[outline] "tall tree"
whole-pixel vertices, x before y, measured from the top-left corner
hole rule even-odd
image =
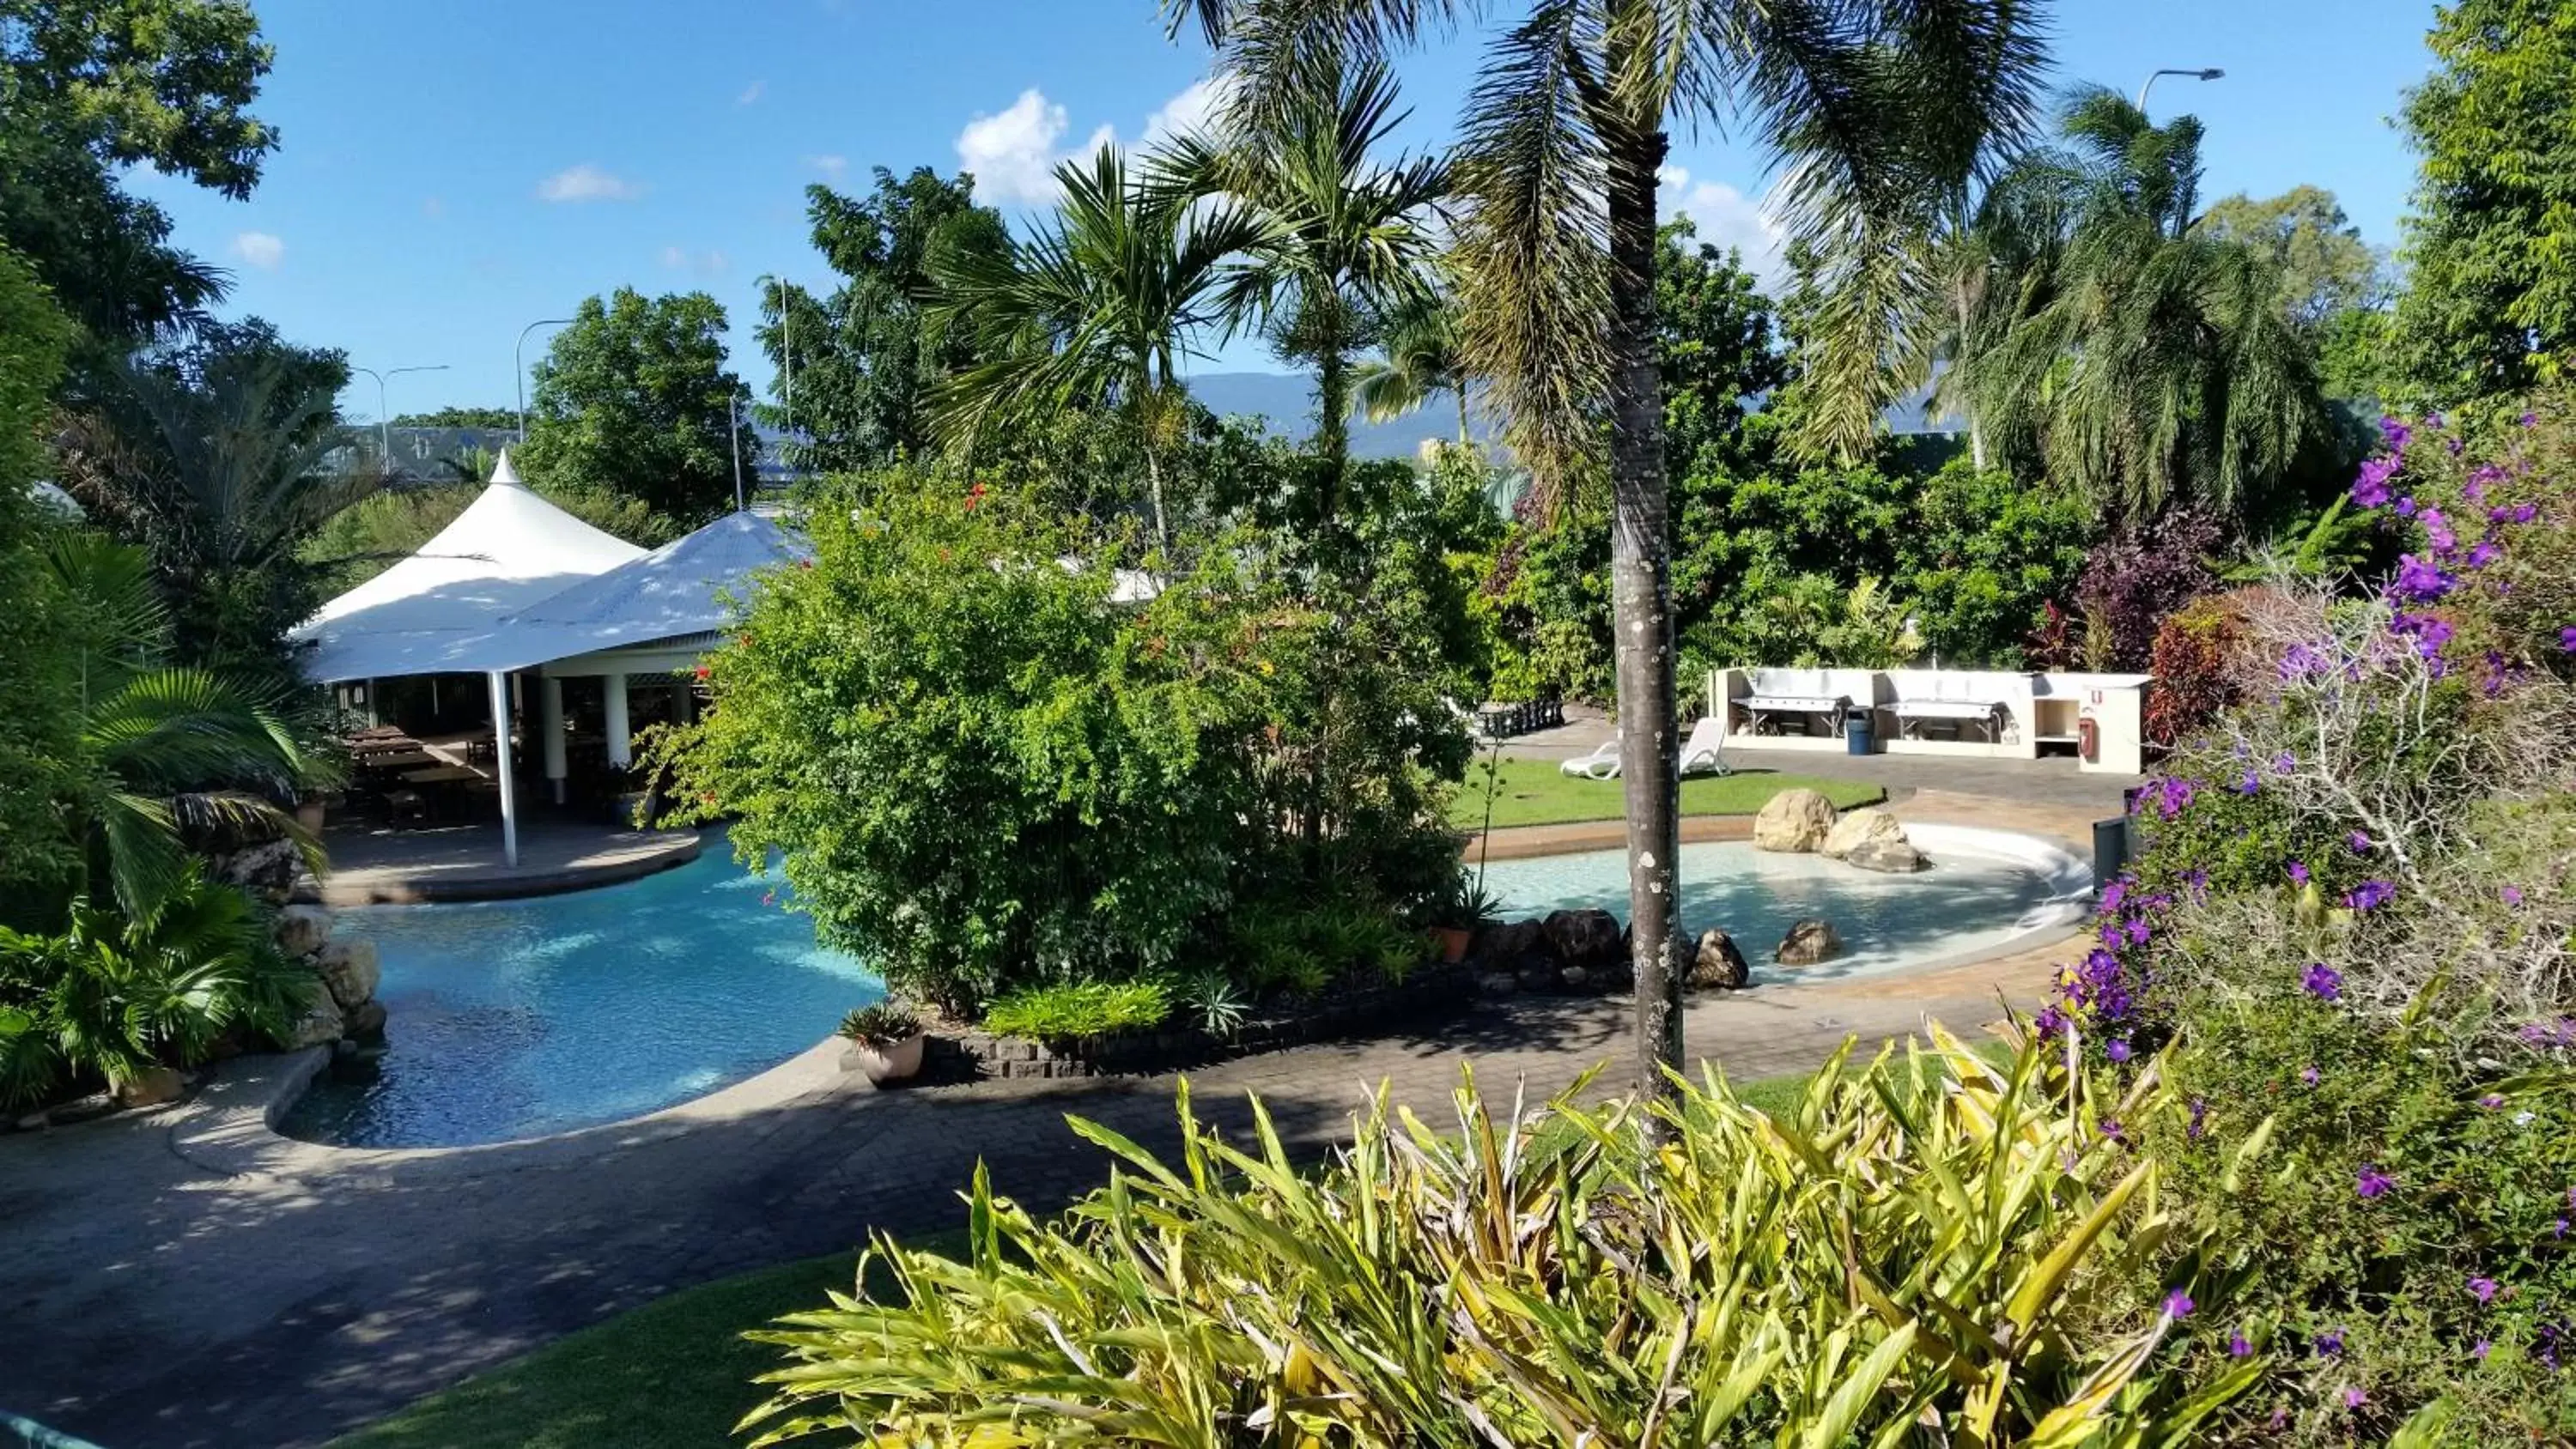
[[[1986,442],[2005,460],[2083,489],[2106,511],[2144,517],[2180,496],[2232,508],[2283,477],[2324,423],[2312,341],[2283,307],[2281,274],[2267,247],[2212,234],[2198,209],[2202,126],[2188,115],[2159,128],[2126,98],[2097,86],[2075,91],[2062,117],[2067,150],[2018,167],[2009,183],[2045,198],[2029,214],[2065,219],[2064,235],[2031,253],[2046,269],[2027,276],[2013,306],[1956,355],[1946,386],[1971,409]]]
[[[926,395],[940,380],[974,360],[969,340],[961,331],[931,326],[924,305],[936,259],[968,255],[997,256],[1009,246],[1008,230],[997,210],[974,204],[972,176],[944,179],[925,166],[901,177],[877,167],[872,192],[854,198],[820,185],[807,188],[808,213],[814,244],[843,282],[829,296],[817,297],[791,284],[763,289],[760,342],[781,374],[794,376],[793,405],[762,405],[761,420],[788,433],[781,446],[788,462],[800,470],[821,472],[871,470],[923,452],[931,445]]]
[[[2576,85],[2576,4],[2566,0],[2457,0],[2438,9],[2428,41],[2437,68],[2407,96],[2400,123],[2422,160],[2402,252],[2409,282],[2397,308],[2397,348],[2407,377],[2422,401],[2444,407],[2519,391],[2562,372],[2576,334],[2576,194]]]
[[[934,427],[950,443],[971,444],[981,429],[1064,407],[1103,407],[1120,413],[1142,442],[1155,533],[1166,546],[1172,539],[1163,488],[1168,461],[1188,424],[1186,391],[1177,365],[1222,318],[1226,259],[1254,243],[1259,225],[1231,204],[1191,205],[1132,176],[1120,152],[1104,144],[1087,164],[1066,162],[1055,173],[1063,193],[1060,212],[1033,237],[998,253],[960,251],[931,261],[938,289],[930,311],[937,326],[969,328],[980,361],[941,384],[933,393]]]
[[[1469,383],[1458,335],[1453,300],[1445,291],[1399,310],[1387,319],[1378,357],[1362,361],[1353,373],[1353,398],[1365,418],[1373,424],[1393,421],[1426,407],[1435,393],[1451,393],[1457,412],[1457,441],[1464,446],[1472,441]]]
[[[220,298],[222,274],[168,245],[170,220],[156,205],[124,191],[118,175],[127,166],[144,165],[237,198],[248,195],[277,133],[246,112],[274,58],[248,5],[236,0],[0,0],[0,239],[23,254],[73,317],[100,338],[127,344]]]
[[[1352,358],[1384,337],[1391,315],[1431,300],[1434,210],[1449,190],[1448,168],[1434,157],[1377,158],[1408,114],[1398,110],[1395,80],[1383,62],[1367,60],[1347,68],[1317,68],[1277,111],[1252,117],[1259,124],[1175,138],[1153,164],[1157,180],[1187,198],[1229,196],[1246,204],[1262,227],[1230,278],[1226,302],[1232,318],[1259,328],[1281,356],[1315,368],[1317,404],[1316,446],[1323,459],[1318,519],[1333,520],[1348,467]]]
[[[1679,995],[1677,710],[1661,377],[1655,318],[1658,188],[1671,125],[1739,121],[1786,165],[1778,197],[1789,228],[1825,265],[1809,444],[1850,453],[1867,445],[1896,380],[1889,319],[1910,316],[1935,301],[1906,244],[1958,201],[1999,137],[2016,133],[2032,111],[2042,58],[2035,5],[2012,0],[1539,0],[1497,40],[1469,104],[1457,174],[1466,200],[1457,235],[1467,355],[1492,384],[1513,443],[1544,489],[1557,494],[1606,455],[1612,495],[1616,668],[1639,1018],[1639,1090],[1660,1095],[1682,1055]],[[1330,66],[1371,57],[1470,7],[1431,0],[1166,0],[1175,21],[1194,13],[1240,77],[1227,108],[1255,128]]]
[[[688,529],[730,510],[736,500],[735,448],[738,442],[746,487],[757,459],[758,436],[733,425],[733,411],[749,394],[725,363],[726,311],[703,291],[649,298],[623,287],[607,298],[587,298],[532,371],[531,420],[522,459],[527,474],[550,488],[633,499]]]
[[[2277,196],[2258,200],[2241,193],[2212,204],[2202,222],[2202,229],[2217,239],[2241,242],[2264,252],[2273,261],[2281,280],[2281,304],[2286,315],[2302,327],[2319,331],[2346,310],[2384,308],[2395,292],[2381,255],[2362,238],[2329,189],[2303,184]]]

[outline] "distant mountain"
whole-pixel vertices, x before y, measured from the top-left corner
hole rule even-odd
[[[1311,377],[1259,371],[1194,374],[1186,380],[1193,397],[1220,417],[1262,418],[1272,433],[1301,441],[1312,433],[1315,404]],[[1421,443],[1428,439],[1455,440],[1457,423],[1455,399],[1443,392],[1421,411],[1392,422],[1374,425],[1354,415],[1351,426],[1351,452],[1356,459],[1416,458]],[[1493,442],[1493,432],[1488,419],[1476,418],[1473,431],[1478,441]]]

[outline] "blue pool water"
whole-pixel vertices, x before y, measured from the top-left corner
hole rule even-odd
[[[809,918],[762,901],[779,883],[732,862],[721,840],[712,838],[698,861],[630,883],[528,900],[346,909],[336,932],[374,940],[382,958],[388,1047],[374,1082],[319,1079],[281,1125],[295,1137],[357,1146],[448,1146],[511,1140],[627,1118],[705,1094],[785,1061],[827,1037],[845,1011],[882,998],[879,980],[854,958],[816,946]]]
[[[2035,924],[2052,901],[2052,885],[2035,871],[2006,860],[1954,851],[1932,851],[1934,868],[1911,875],[1876,874],[1815,855],[1763,853],[1742,842],[1684,845],[1680,857],[1682,926],[1694,937],[1711,927],[1727,930],[1752,966],[1754,981],[1822,980],[1972,960]],[[1563,908],[1601,908],[1625,921],[1629,914],[1624,852],[1608,851],[1490,863],[1486,885],[1504,900],[1506,917],[1517,918]],[[1847,954],[1814,967],[1786,968],[1771,965],[1772,953],[1795,920],[1818,916],[1832,924],[1847,946]]]

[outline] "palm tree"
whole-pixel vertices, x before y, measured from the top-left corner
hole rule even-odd
[[[79,621],[75,678],[82,774],[97,783],[70,810],[84,868],[77,890],[87,896],[102,875],[120,909],[141,920],[186,879],[189,838],[215,832],[293,839],[317,872],[323,864],[318,843],[279,802],[324,779],[325,770],[299,746],[273,694],[211,671],[165,664],[170,627],[143,552],[87,531],[66,531],[50,546],[49,562]]]
[[[1105,406],[1126,414],[1142,440],[1156,536],[1168,548],[1170,533],[1163,488],[1163,457],[1186,425],[1186,390],[1175,365],[1224,314],[1225,261],[1251,244],[1259,229],[1242,209],[1227,203],[1191,207],[1132,179],[1116,148],[1104,145],[1086,166],[1068,161],[1055,170],[1064,195],[1059,214],[1032,240],[995,252],[961,250],[930,261],[938,293],[929,307],[934,326],[972,328],[981,361],[940,384],[931,395],[933,434],[948,444],[970,443],[985,426],[1070,406]]]
[[[2021,245],[2013,304],[1992,308],[1958,351],[1944,396],[1977,419],[1979,438],[2091,494],[2105,510],[2144,516],[2185,492],[2223,508],[2288,467],[2324,417],[2312,351],[2278,305],[2278,268],[2257,246],[2207,233],[2197,210],[2201,126],[2190,116],[2158,128],[2126,98],[2103,88],[2077,91],[2064,116],[2068,152],[2033,159],[2010,176],[1997,210],[2010,217],[1985,233]]]
[[[1231,266],[1225,304],[1235,324],[1259,326],[1283,357],[1313,364],[1317,380],[1317,448],[1324,458],[1320,518],[1331,521],[1347,470],[1352,356],[1382,338],[1391,314],[1425,305],[1431,297],[1430,265],[1437,244],[1428,224],[1450,187],[1447,166],[1435,157],[1373,159],[1404,120],[1392,74],[1381,61],[1369,60],[1354,66],[1321,68],[1258,125],[1175,138],[1153,162],[1154,183],[1184,200],[1224,196],[1246,204],[1261,226],[1246,255]]]
[[[1450,392],[1457,406],[1458,443],[1463,446],[1472,442],[1467,377],[1452,303],[1444,295],[1404,310],[1387,319],[1381,346],[1383,357],[1362,362],[1354,372],[1354,396],[1363,416],[1373,423],[1387,423],[1424,408],[1435,392]]]
[[[1803,441],[1811,449],[1854,455],[1872,439],[1878,410],[1918,359],[1906,323],[1939,301],[1913,240],[1934,229],[2034,112],[2042,52],[2033,4],[2010,0],[1539,0],[1497,40],[1469,102],[1457,172],[1466,203],[1456,236],[1464,352],[1491,387],[1511,442],[1548,498],[1606,460],[1612,492],[1616,671],[1639,1018],[1639,1090],[1663,1095],[1682,1057],[1677,948],[1677,701],[1654,293],[1659,182],[1671,125],[1742,121],[1784,165],[1776,201],[1789,232],[1822,263]],[[1239,79],[1226,103],[1233,124],[1253,130],[1293,101],[1307,77],[1381,53],[1478,7],[1459,0],[1165,0],[1174,24],[1194,14]]]

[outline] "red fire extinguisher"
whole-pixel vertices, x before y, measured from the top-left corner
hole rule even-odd
[[[2078,727],[2079,753],[2084,760],[2095,761],[2099,758],[2100,746],[2098,721],[2091,716],[2079,718]]]

